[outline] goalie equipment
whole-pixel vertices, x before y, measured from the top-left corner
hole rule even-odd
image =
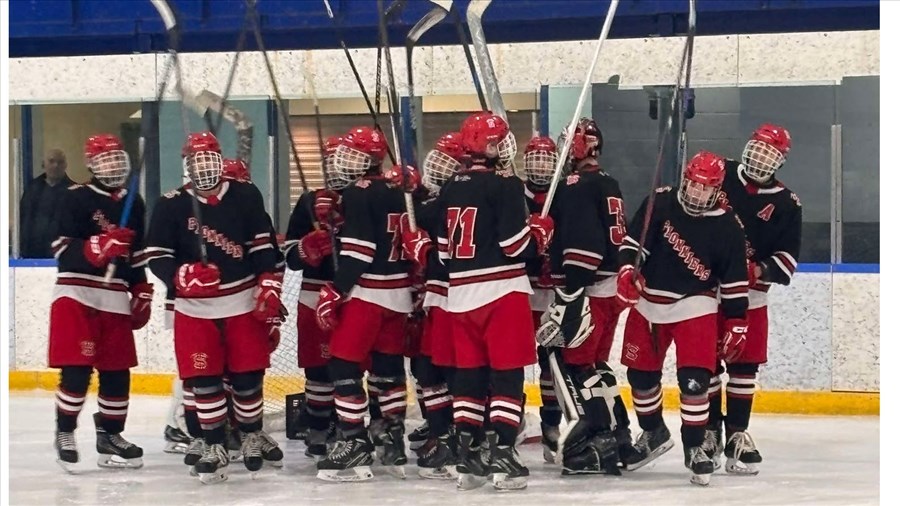
[[[590,118],[584,117],[579,120],[574,132],[570,154],[571,159],[576,162],[587,158],[595,158],[601,155],[603,140],[602,135],[595,121]]]
[[[550,184],[554,174],[555,166],[558,160],[557,148],[551,137],[541,136],[531,138],[525,149],[524,160],[524,172],[527,179],[533,184],[539,186],[544,186]]]
[[[131,169],[130,160],[119,138],[111,134],[97,134],[86,139],[84,151],[86,165],[93,175],[100,183],[108,188],[118,189],[124,185]]]
[[[380,167],[382,162],[388,151],[388,146],[383,133],[370,127],[361,126],[353,128],[341,138],[341,142],[336,151],[334,165],[340,177],[350,182],[354,181],[372,169]]]
[[[202,191],[207,191],[216,187],[220,182],[223,175],[223,159],[221,153],[221,147],[216,137],[210,132],[190,133],[182,149],[183,165],[184,171],[196,189]]]
[[[584,292],[584,288],[580,288],[571,294],[560,288],[554,288],[555,295],[554,300],[542,317],[542,323],[537,332],[538,344],[544,347],[560,347],[577,348],[591,335],[595,326],[591,315],[589,301]]]
[[[711,209],[717,205],[720,189],[725,179],[725,167],[723,158],[713,153],[706,151],[700,151],[690,161],[685,168],[684,173],[678,194],[678,200],[685,212],[691,215],[698,215]]]
[[[745,174],[756,182],[763,183],[767,182],[784,163],[787,154],[791,148],[791,138],[789,133],[784,127],[766,123],[755,130],[745,147],[741,158],[745,168]]]

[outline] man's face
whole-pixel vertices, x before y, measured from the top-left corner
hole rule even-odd
[[[61,179],[65,174],[67,167],[67,163],[65,155],[60,151],[56,150],[52,150],[48,152],[43,161],[43,168],[49,179]]]

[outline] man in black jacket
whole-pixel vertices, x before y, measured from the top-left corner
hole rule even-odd
[[[61,195],[73,182],[66,173],[67,165],[65,154],[59,149],[50,149],[42,162],[44,173],[32,180],[24,192],[20,204],[20,221],[19,225],[20,249],[20,256],[24,258],[52,258],[50,245],[53,239],[54,224],[56,220],[57,206],[61,199]]]

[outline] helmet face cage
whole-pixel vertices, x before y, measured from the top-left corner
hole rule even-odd
[[[746,145],[742,155],[742,161],[745,168],[745,173],[753,180],[759,182],[767,182],[772,176],[783,164],[785,160],[784,154],[770,144],[757,140],[750,140]]]
[[[423,183],[430,191],[435,192],[459,169],[460,164],[456,159],[437,149],[432,149],[426,155],[422,164],[422,179]]]
[[[94,176],[100,183],[109,188],[119,188],[123,186],[131,169],[130,160],[127,154],[124,150],[111,150],[103,152],[92,157],[90,161],[90,169]]]
[[[344,189],[349,185],[350,181],[343,177],[338,171],[335,164],[336,156],[335,151],[326,154],[324,161],[325,181],[326,189],[338,191]]]
[[[686,177],[682,180],[678,195],[678,199],[686,213],[696,215],[712,209],[717,203],[719,194],[719,187],[691,180]]]
[[[555,167],[558,161],[558,154],[555,152],[540,150],[526,152],[524,156],[524,172],[528,180],[535,185],[543,186],[551,183],[554,173]]]
[[[334,166],[339,177],[343,178],[349,182],[353,181],[365,174],[369,169],[372,162],[372,158],[369,154],[349,146],[342,144],[337,149],[334,156]]]
[[[207,191],[216,187],[222,179],[223,171],[223,160],[221,154],[213,151],[198,151],[198,152],[190,154],[183,159],[185,170],[195,188],[201,191]]]
[[[506,136],[497,146],[499,157],[503,165],[511,164],[517,153],[517,147],[516,140],[511,130]]]

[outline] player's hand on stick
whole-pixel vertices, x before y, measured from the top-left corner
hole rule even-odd
[[[547,249],[552,239],[554,228],[554,223],[552,218],[548,216],[544,217],[538,213],[534,213],[529,216],[528,223],[532,236],[536,242],[539,255],[542,255]]]
[[[84,244],[83,250],[85,258],[94,266],[100,268],[105,267],[114,257],[129,257],[131,246],[135,236],[135,232],[128,228],[124,228],[115,227],[108,231],[97,235],[91,236]]]
[[[213,264],[209,264],[205,266],[199,262],[181,265],[176,274],[175,281],[176,290],[179,295],[185,297],[202,297],[215,295],[218,291],[221,278],[219,268]]]
[[[130,305],[132,325],[132,330],[138,330],[146,326],[150,318],[152,301],[154,290],[152,285],[148,283],[139,283],[131,287],[131,298]]]
[[[401,232],[402,247],[406,257],[415,263],[420,269],[424,269],[427,262],[427,257],[432,245],[432,241],[426,232],[420,228],[415,231],[411,231],[408,227],[404,227]]]
[[[312,267],[319,267],[325,257],[329,256],[333,253],[331,240],[328,231],[321,229],[310,232],[302,238],[297,245],[299,258],[306,264]]]
[[[399,165],[395,165],[385,173],[385,178],[391,186],[402,189],[405,192],[411,193],[417,190],[421,185],[421,177],[418,171],[413,166],[407,166],[404,171]]]
[[[619,269],[617,280],[617,291],[616,296],[619,303],[626,307],[632,307],[636,305],[644,285],[643,277],[639,273],[636,274],[633,265],[625,265]]]
[[[338,308],[344,301],[343,295],[334,287],[332,283],[328,282],[320,289],[316,310],[317,323],[321,329],[327,331],[331,330],[336,326],[338,321],[337,314]]]
[[[334,226],[337,230],[343,222],[341,204],[341,196],[336,192],[331,190],[323,189],[314,192],[314,204],[313,204],[316,221],[322,226]]]

